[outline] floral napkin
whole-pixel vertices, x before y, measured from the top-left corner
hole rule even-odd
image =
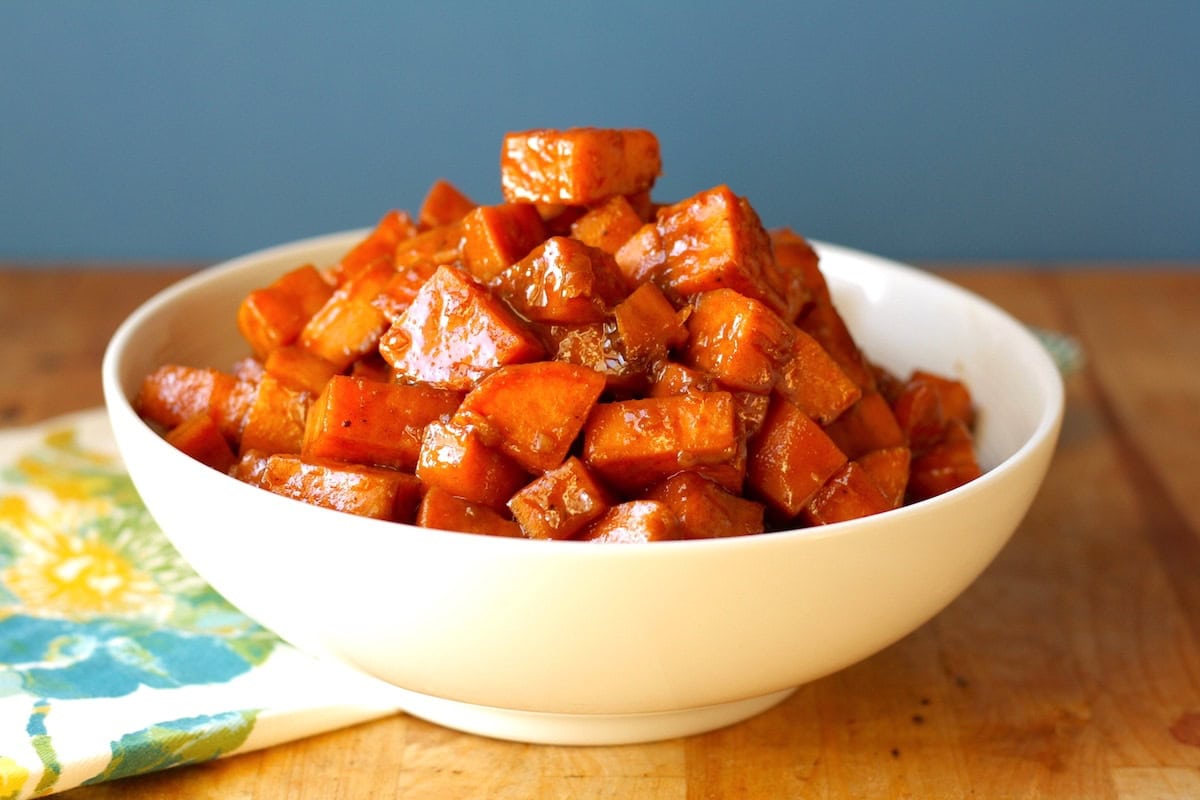
[[[147,513],[120,461],[103,410],[94,410],[25,428],[0,430],[0,800],[15,800],[264,747],[397,712],[396,694],[390,687],[345,667],[304,655],[232,607],[182,560]]]

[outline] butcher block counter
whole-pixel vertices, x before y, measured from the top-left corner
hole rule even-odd
[[[1065,376],[1067,404],[1060,444],[1041,492],[1012,540],[981,578],[937,617],[902,640],[861,663],[803,687],[782,704],[745,723],[696,737],[632,746],[581,748],[523,745],[457,733],[399,714],[253,752],[76,789],[61,795],[82,800],[105,798],[593,798],[1200,798],[1200,265],[1078,264],[1045,269],[1022,263],[927,265],[930,269],[990,299],[1027,324],[1071,337],[1083,354]],[[103,349],[119,322],[140,302],[190,270],[177,265],[8,266],[0,266],[0,431],[101,404],[99,370]]]

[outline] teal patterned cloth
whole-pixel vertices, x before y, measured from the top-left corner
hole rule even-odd
[[[148,514],[118,458],[105,415],[99,409],[29,427],[0,431],[0,800],[16,800],[259,748],[397,712],[396,690],[352,670],[302,654],[228,604],[182,560]]]

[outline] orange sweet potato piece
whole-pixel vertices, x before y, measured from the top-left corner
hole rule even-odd
[[[303,440],[306,417],[313,398],[308,393],[291,389],[284,385],[270,374],[263,376],[256,386],[253,402],[250,406],[240,440],[241,450],[258,450],[268,453],[299,454]]]
[[[496,277],[495,287],[515,310],[529,320],[541,323],[580,324],[602,321],[610,307],[623,299],[626,293],[622,277],[610,255],[575,239],[555,236],[546,240]]]
[[[306,460],[332,460],[384,466],[410,471],[416,467],[426,426],[432,422],[453,415],[460,403],[464,394],[427,385],[386,383],[339,375],[329,380],[309,411],[300,452]]]
[[[679,539],[679,525],[669,507],[663,503],[652,500],[635,500],[613,506],[581,534],[580,539],[589,541],[605,543],[636,543]]]
[[[544,361],[528,364],[518,364],[502,367],[486,377],[463,400],[460,413],[472,412],[481,416],[493,427],[499,437],[501,449],[531,473],[543,473],[562,463],[605,387],[605,378],[589,368],[558,361]]]
[[[883,448],[908,445],[905,435],[889,405],[878,391],[866,390],[857,402],[825,427],[825,431],[849,458],[856,459],[864,453]]]
[[[228,472],[238,460],[214,419],[206,411],[193,416],[167,432],[164,437],[167,442],[182,452],[208,466],[221,472]]]
[[[469,420],[470,415],[462,415],[454,420],[433,420],[426,425],[416,467],[416,475],[428,486],[436,486],[464,499],[500,510],[504,508],[511,496],[529,480],[529,473],[500,450],[497,441],[489,441],[491,431],[485,426],[473,424]]]
[[[534,202],[571,205],[593,205],[614,195],[627,195],[649,189],[661,172],[661,159],[657,137],[648,130],[624,129],[573,128],[566,130],[543,129],[509,133],[504,137],[501,156],[501,182],[505,199],[511,202]]]
[[[750,490],[786,519],[794,518],[802,511],[812,497],[847,461],[847,457],[815,422],[789,401],[775,394],[772,399],[760,432],[750,441],[746,481]]]
[[[381,288],[379,294],[373,299],[372,304],[381,311],[389,325],[395,322],[412,303],[420,289],[437,270],[437,265],[430,262],[418,261],[410,265],[398,267]]]
[[[896,508],[903,504],[908,483],[911,458],[911,452],[908,447],[897,446],[874,450],[859,456],[857,460],[879,489],[892,508]]]
[[[393,264],[396,269],[423,264],[438,266],[454,264],[461,260],[463,245],[463,221],[454,222],[428,229],[398,243],[393,255]]]
[[[811,525],[830,524],[872,515],[889,510],[892,506],[859,462],[849,461],[819,489],[804,509],[804,518]]]
[[[197,414],[206,413],[214,418],[225,437],[232,443],[239,441],[255,392],[255,384],[237,380],[232,375],[209,368],[196,368],[178,365],[165,365],[156,369],[144,378],[134,402],[136,408],[142,417],[168,429],[181,424]]]
[[[304,265],[286,273],[270,285],[250,292],[240,303],[236,318],[238,329],[258,357],[262,358],[275,347],[292,343],[299,337],[306,323],[325,303],[335,288],[325,280],[313,265]]]
[[[864,390],[872,390],[876,388],[874,372],[864,355],[858,346],[840,314],[831,302],[821,302],[813,301],[797,320],[797,326],[817,340],[850,378]]]
[[[354,276],[375,262],[381,261],[392,262],[397,244],[417,234],[417,226],[405,211],[391,210],[384,215],[368,235],[345,254],[334,268],[333,272],[339,284]]]
[[[297,345],[286,345],[275,348],[268,354],[263,365],[265,372],[272,375],[287,387],[299,391],[304,391],[314,395],[320,392],[326,383],[337,371],[335,365]]]
[[[487,506],[462,499],[439,487],[430,487],[425,492],[417,511],[416,524],[423,527],[477,534],[517,538],[522,536],[519,525]]]
[[[909,383],[919,383],[929,386],[938,396],[944,417],[948,419],[957,419],[969,428],[974,424],[975,416],[973,401],[969,390],[964,382],[924,370],[914,370],[909,379]]]
[[[628,281],[636,285],[652,279],[678,304],[685,298],[719,288],[732,289],[764,303],[788,322],[794,319],[808,297],[796,274],[780,270],[774,261],[770,239],[753,208],[724,185],[719,185],[659,211],[656,221],[643,227],[618,250],[616,259]]]
[[[632,359],[650,362],[666,358],[669,351],[680,346],[687,340],[688,331],[683,322],[688,313],[676,310],[658,288],[653,283],[644,283],[613,308],[613,316],[626,354]]]
[[[942,436],[947,420],[943,412],[941,398],[936,389],[926,381],[909,380],[901,389],[890,405],[896,420],[912,450],[920,452],[935,444]]]
[[[744,443],[737,428],[733,395],[727,392],[692,392],[683,395],[627,400],[597,405],[584,429],[583,460],[607,483],[624,491],[638,491],[683,469],[704,471],[728,466],[737,459]]]
[[[922,500],[941,494],[965,484],[981,475],[982,471],[975,455],[972,436],[964,424],[959,419],[950,419],[941,440],[921,453],[913,453],[907,495],[909,501]]]
[[[862,394],[860,387],[844,372],[837,362],[812,336],[801,330],[795,330],[790,350],[784,361],[775,389],[783,396],[820,424],[828,424],[857,402]]]
[[[687,323],[689,337],[683,356],[684,363],[710,374],[731,389],[767,393],[775,383],[792,345],[792,328],[764,304],[731,289],[716,289],[699,295]]]
[[[642,227],[643,220],[624,195],[617,195],[604,202],[588,210],[574,221],[570,228],[571,236],[593,247],[603,250],[611,255],[615,255],[622,245]]]
[[[569,457],[562,465],[543,474],[513,494],[507,505],[526,537],[537,539],[568,539],[604,514],[612,504],[612,498],[607,490],[599,484],[578,458]]]
[[[505,204],[475,207],[462,218],[462,256],[468,271],[478,280],[486,283],[528,254],[546,236],[541,219],[534,207],[526,203],[509,203]]]
[[[802,306],[809,301],[830,303],[831,297],[825,278],[819,267],[819,256],[807,240],[790,229],[780,228],[769,232],[776,264],[780,270],[798,278],[803,289],[797,291]]]
[[[300,344],[307,350],[333,364],[336,371],[342,371],[357,359],[374,350],[388,322],[373,302],[395,271],[389,259],[373,261],[347,279],[307,323],[300,334]]]
[[[468,389],[486,375],[504,365],[537,360],[544,354],[542,345],[517,316],[502,302],[458,270],[440,266],[432,277],[423,285],[411,304],[386,332],[380,342],[379,351],[398,374],[408,380],[426,382],[448,388]]]
[[[438,179],[432,184],[425,197],[418,213],[418,227],[422,231],[457,222],[478,205],[446,179]]]
[[[614,322],[609,320],[581,325],[550,325],[542,329],[543,337],[552,351],[554,360],[584,366],[604,376],[608,390],[617,395],[625,396],[641,392],[649,385],[645,364],[628,356]]]
[[[714,377],[699,370],[673,362],[660,362],[656,364],[653,381],[648,391],[648,397],[663,397],[683,394],[694,391],[708,392],[722,390]],[[752,436],[760,427],[765,416],[769,402],[769,396],[752,392],[732,392],[735,405],[735,413],[740,430],[745,437]]]
[[[663,502],[678,520],[681,538],[692,539],[737,536],[759,533],[764,531],[764,508],[761,504],[732,493],[695,472],[679,472],[652,487],[641,498]]]
[[[323,507],[377,519],[404,522],[411,521],[421,494],[421,483],[414,475],[390,469],[353,464],[309,462],[289,453],[270,456],[257,484],[272,492]]]

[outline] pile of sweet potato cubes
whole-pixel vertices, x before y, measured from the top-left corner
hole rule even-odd
[[[244,298],[236,322],[253,353],[224,372],[208,366],[165,365],[145,378],[135,404],[174,446],[214,468],[270,491],[350,513],[437,528],[503,536],[624,542],[735,536],[853,519],[942,493],[979,475],[971,437],[972,401],[965,385],[921,371],[901,379],[873,364],[859,349],[832,301],[812,247],[791,230],[766,231],[749,203],[722,184],[670,205],[655,204],[649,192],[662,169],[658,141],[650,131],[581,128],[513,133],[504,138],[501,157],[502,205],[477,205],[446,180],[434,183],[415,217],[392,210],[335,265],[302,264]]]

